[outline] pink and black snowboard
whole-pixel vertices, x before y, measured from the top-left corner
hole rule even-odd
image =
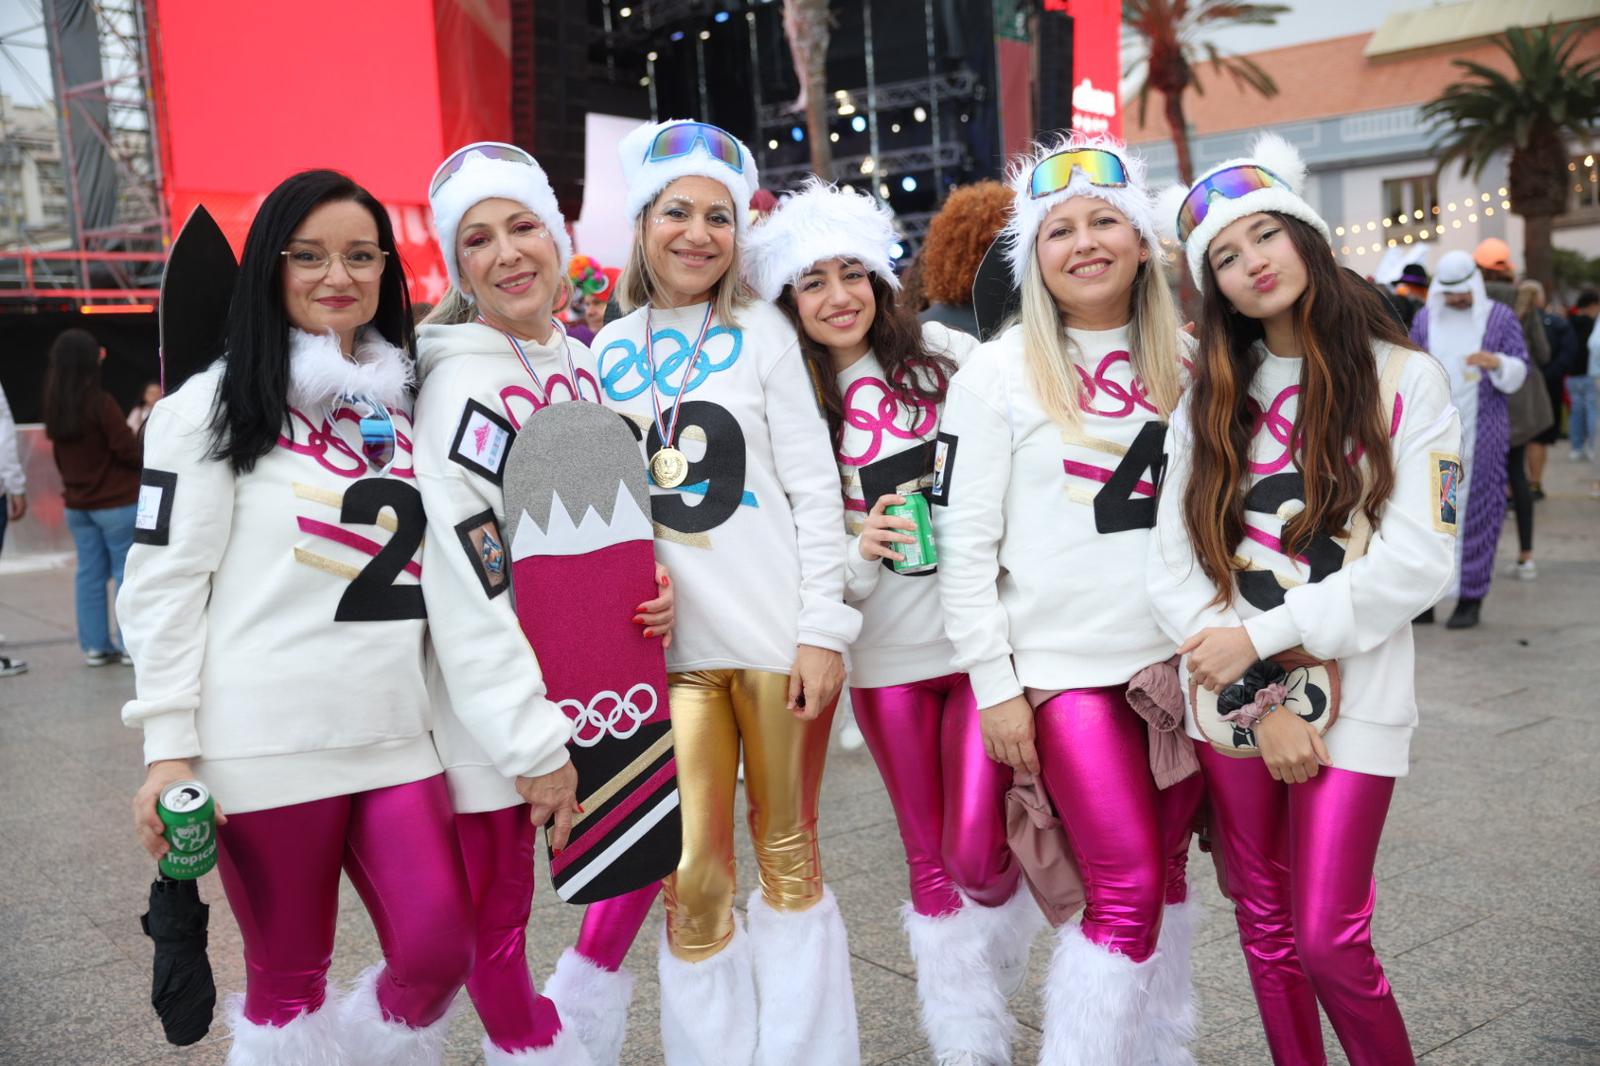
[[[659,639],[646,638],[632,619],[639,604],[656,596],[652,523],[644,470],[634,434],[621,415],[592,403],[559,403],[535,412],[518,432],[507,456],[503,481],[515,610],[541,666],[549,694],[576,724],[569,750],[579,777],[578,796],[582,807],[567,847],[550,861],[555,890],[564,901],[583,904],[616,896],[663,879],[677,867],[681,849],[681,828],[664,654]]]

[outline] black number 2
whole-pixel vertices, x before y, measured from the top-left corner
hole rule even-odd
[[[340,600],[335,616],[336,621],[388,621],[426,618],[426,611],[421,585],[393,583],[422,544],[426,527],[426,518],[420,494],[413,486],[392,478],[367,478],[357,482],[345,492],[340,517],[342,524],[375,524],[385,507],[393,513],[397,526],[387,543],[350,583]]]
[[[1157,499],[1167,462],[1164,446],[1167,424],[1152,420],[1143,425],[1130,448],[1109,479],[1094,497],[1093,506],[1097,532],[1104,534],[1140,529],[1153,529],[1156,523]],[[1155,492],[1148,496],[1135,496],[1140,478],[1148,470],[1150,474],[1150,483]]]
[[[718,527],[735,513],[743,500],[746,474],[745,438],[737,419],[723,407],[708,401],[684,401],[681,410],[678,439],[682,439],[682,430],[689,426],[700,427],[705,437],[705,451],[702,458],[690,462],[684,484],[690,486],[706,484],[705,497],[697,503],[687,503],[679,493],[656,494],[651,496],[653,520],[681,533],[704,533]],[[662,446],[658,428],[652,423],[646,438],[646,455],[652,455]]]

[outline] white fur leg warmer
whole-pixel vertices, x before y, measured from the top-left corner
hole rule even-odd
[[[1193,1066],[1194,1060],[1187,1047],[1196,1038],[1196,1014],[1192,982],[1191,949],[1200,906],[1197,901],[1190,899],[1182,903],[1165,906],[1157,951],[1148,963],[1148,993],[1145,1016],[1146,1051],[1142,1061],[1150,1066]]]
[[[802,912],[774,910],[756,891],[748,903],[750,933],[759,1001],[759,1035],[755,1061],[758,1066],[809,1066],[826,1063],[830,1066],[858,1066],[861,1057],[846,930],[833,893],[824,886],[822,900]]]
[[[998,907],[982,909],[990,924],[991,959],[995,968],[1002,992],[1010,1000],[1026,980],[1028,960],[1033,942],[1041,931],[1049,925],[1027,885],[1019,882],[1010,899]]]
[[[1041,1066],[1107,1066],[1136,1062],[1145,980],[1144,966],[1088,940],[1075,920],[1060,929],[1047,983]]]
[[[376,983],[385,966],[381,964],[365,969],[335,1008],[338,1041],[343,1049],[345,1066],[440,1066],[452,1011],[448,1011],[434,1023],[422,1028],[414,1028],[401,1021],[386,1019],[377,998]]]
[[[756,1044],[756,999],[749,938],[735,913],[733,937],[720,953],[698,962],[686,962],[671,954],[663,928],[658,967],[661,995],[661,1040],[666,1066],[749,1066],[754,1061]]]
[[[625,970],[609,971],[571,949],[566,949],[560,957],[553,973],[541,990],[544,995],[555,1002],[563,1025],[563,1032],[573,1032],[582,1043],[595,1066],[617,1066],[624,1040],[633,990],[633,976]]]
[[[486,1036],[482,1042],[486,1066],[593,1066],[593,1061],[575,1030],[563,1026],[553,1043],[545,1047],[508,1052],[498,1047]]]
[[[962,909],[948,915],[933,917],[918,914],[907,904],[902,915],[914,962],[923,1028],[936,1058],[954,1057],[963,1052],[972,1052],[988,1062],[1009,1066],[1011,1045],[1017,1028],[991,962],[998,908],[985,908],[963,897]]]
[[[243,1015],[244,996],[235,993],[226,999],[226,1016],[232,1035],[232,1043],[226,1059],[226,1066],[342,1066],[343,1060],[334,1031],[334,1011],[327,1005],[314,1013],[303,1013],[281,1027],[250,1022]]]

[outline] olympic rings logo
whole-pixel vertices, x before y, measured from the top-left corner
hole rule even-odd
[[[861,454],[852,456],[839,452],[840,463],[851,466],[865,465],[877,458],[882,446],[884,433],[905,440],[920,440],[937,426],[938,410],[935,403],[917,396],[913,415],[916,424],[908,429],[901,429],[897,423],[903,405],[884,380],[874,377],[864,377],[850,384],[843,398],[845,424],[871,434],[872,440]],[[857,393],[870,387],[879,392],[875,415],[865,406],[856,406]]]
[[[742,350],[743,330],[718,325],[709,330],[691,375],[679,386],[673,386],[669,380],[680,371],[693,353],[692,343],[677,329],[659,329],[651,338],[658,361],[654,384],[659,395],[671,397],[697,389],[714,373],[730,368],[737,362]],[[651,387],[650,367],[643,347],[627,339],[620,339],[607,345],[599,354],[597,364],[605,391],[615,401],[626,400],[641,394]],[[732,338],[723,355],[717,355],[716,341],[722,337]],[[668,344],[677,345],[670,355],[661,355]],[[614,351],[618,353],[608,366],[608,359]]]
[[[1147,392],[1142,382],[1132,373],[1130,353],[1124,350],[1109,352],[1099,363],[1092,379],[1084,369],[1073,364],[1085,389],[1079,406],[1084,412],[1102,417],[1117,418],[1125,417],[1133,412],[1136,407],[1141,407],[1154,414],[1160,415],[1158,408],[1149,401]],[[1109,376],[1108,372],[1118,363],[1129,364],[1129,387]],[[1094,406],[1095,399],[1102,395],[1119,404],[1116,409],[1101,409]]]
[[[630,738],[653,717],[658,705],[658,697],[653,687],[643,682],[633,685],[623,696],[608,690],[597,693],[586,704],[578,700],[564,699],[557,704],[574,723],[574,742],[584,748],[595,747],[608,736],[621,740]],[[648,707],[640,701],[648,697]]]
[[[1284,406],[1300,393],[1300,385],[1295,385],[1284,389],[1276,396],[1267,410],[1262,411],[1252,398],[1249,405],[1257,411],[1252,428],[1252,438],[1265,427],[1272,439],[1280,445],[1280,453],[1276,458],[1263,462],[1249,461],[1249,468],[1252,473],[1263,474],[1274,474],[1284,469],[1292,461],[1295,444],[1293,421],[1282,413]]]

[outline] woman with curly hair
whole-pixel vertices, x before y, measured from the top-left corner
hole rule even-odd
[[[919,256],[922,292],[929,305],[919,316],[920,322],[936,322],[976,337],[979,332],[971,294],[978,269],[991,244],[1005,225],[1013,198],[1012,190],[998,181],[984,181],[952,190],[940,212],[932,219]]]

